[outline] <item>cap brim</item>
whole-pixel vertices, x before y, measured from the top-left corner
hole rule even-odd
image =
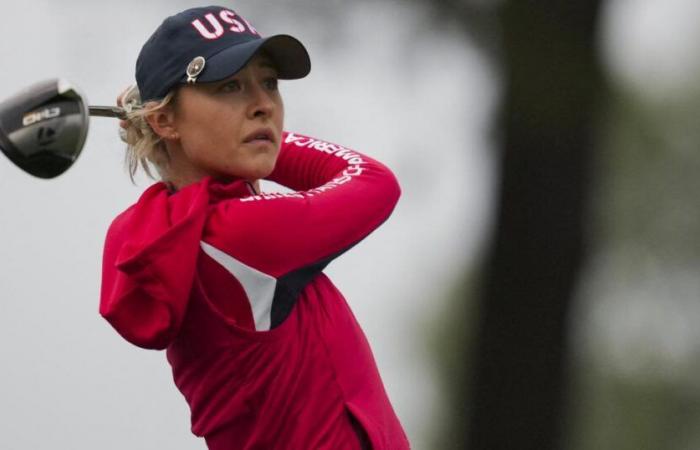
[[[269,56],[278,71],[278,78],[283,79],[297,79],[305,77],[310,71],[310,58],[306,49],[300,41],[290,35],[277,35],[255,40],[229,47],[210,57],[206,60],[205,67],[201,75],[197,78],[197,82],[213,82],[225,79],[235,74],[247,64],[253,56],[263,51]]]

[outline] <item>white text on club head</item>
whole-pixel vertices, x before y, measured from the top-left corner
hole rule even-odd
[[[53,118],[60,116],[61,112],[60,107],[49,107],[51,108],[46,108],[40,111],[35,111],[27,113],[23,116],[23,121],[22,119],[23,126],[27,126],[41,121]]]

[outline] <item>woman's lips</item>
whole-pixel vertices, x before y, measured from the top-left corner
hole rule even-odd
[[[273,135],[274,137],[272,130],[265,128],[261,128],[251,133],[244,139],[244,143],[265,142],[274,142]]]

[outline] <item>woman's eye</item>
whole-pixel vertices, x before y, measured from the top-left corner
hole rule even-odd
[[[277,90],[278,88],[278,79],[275,77],[265,78],[264,83],[265,87],[270,90]]]
[[[235,92],[240,90],[241,86],[238,80],[232,80],[225,83],[221,86],[221,90],[225,92]]]

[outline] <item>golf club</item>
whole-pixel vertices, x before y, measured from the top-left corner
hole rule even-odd
[[[76,87],[64,79],[51,79],[34,84],[0,104],[0,149],[13,163],[26,172],[37,177],[47,179],[56,177],[70,168],[80,154],[86,139],[89,125],[89,116],[124,118],[124,110],[118,107],[102,106],[87,106],[85,98]]]

